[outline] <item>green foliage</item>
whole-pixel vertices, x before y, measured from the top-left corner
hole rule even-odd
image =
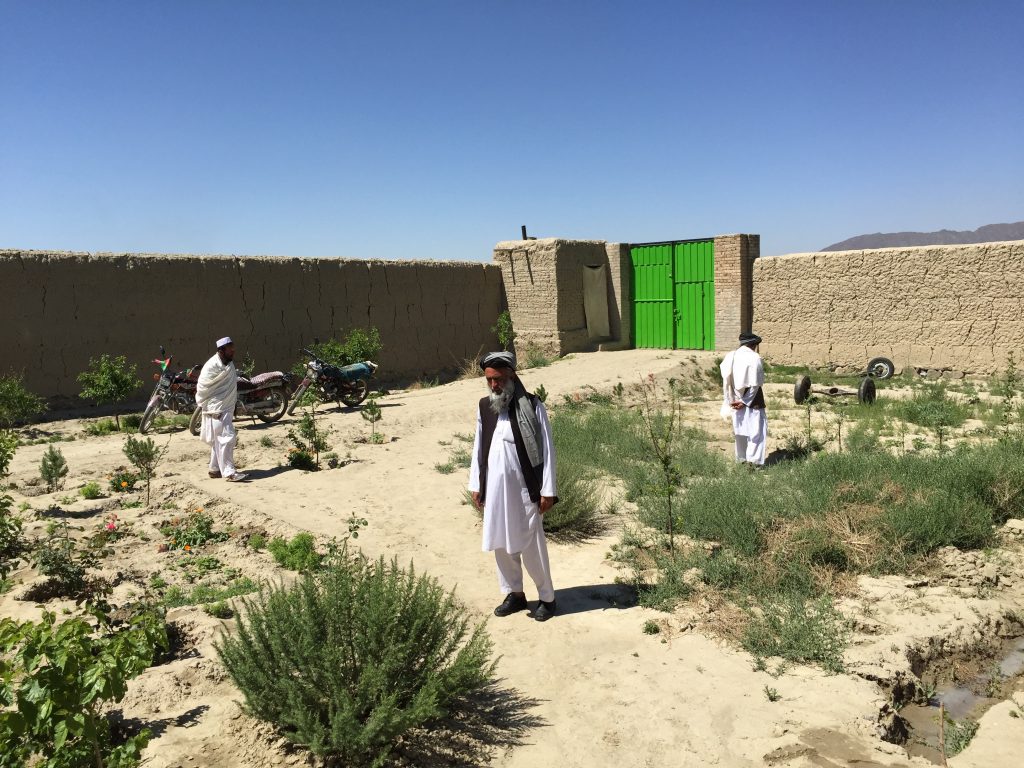
[[[980,727],[977,721],[966,719],[959,721],[955,720],[946,713],[945,730],[945,749],[946,755],[951,757],[960,753],[968,746]]]
[[[300,532],[289,541],[281,537],[274,537],[267,546],[268,551],[279,565],[294,571],[314,571],[320,567],[322,557],[316,550],[316,543],[314,538],[310,533]]]
[[[273,448],[274,444],[273,439],[266,435],[264,435],[259,439],[259,443],[261,447],[268,448]]]
[[[151,481],[155,474],[158,466],[169,446],[166,446],[162,449],[158,448],[152,438],[136,438],[132,436],[128,436],[122,449],[129,462],[139,471],[146,483],[146,506],[149,506],[150,498]]]
[[[252,533],[247,540],[247,546],[254,550],[258,551],[264,549],[267,545],[266,537],[262,534],[258,533]]]
[[[289,463],[292,467],[313,471],[320,469],[320,454],[329,450],[331,447],[326,438],[331,431],[318,423],[315,403],[304,412],[303,416],[294,429],[289,429],[288,436],[293,445],[288,456]]]
[[[84,428],[86,433],[91,436],[99,437],[114,433],[119,431],[119,425],[113,419],[105,418],[87,423]]]
[[[219,655],[253,715],[275,725],[292,741],[335,763],[351,766],[381,766],[399,739],[412,728],[424,727],[450,713],[458,699],[485,686],[493,674],[490,642],[481,623],[472,628],[463,607],[433,580],[384,561],[365,561],[342,550],[326,572],[306,575],[290,587],[276,586],[245,602],[236,634],[224,636],[218,645]]]
[[[259,589],[259,585],[248,577],[239,577],[221,586],[202,584],[197,585],[189,592],[178,586],[171,586],[164,594],[163,603],[167,608],[218,602],[238,596],[252,593]]]
[[[25,544],[22,535],[23,523],[20,517],[10,510],[14,500],[8,495],[0,490],[0,581],[5,580],[10,573],[15,567],[25,549]]]
[[[0,741],[5,747],[0,764],[7,766],[39,765],[48,768],[78,768],[82,766],[135,766],[150,735],[146,731],[115,745],[105,713],[108,704],[123,699],[127,682],[151,665],[157,648],[167,649],[166,629],[162,617],[152,612],[139,613],[126,626],[114,628],[101,610],[93,609],[94,624],[79,615],[57,625],[55,613],[44,612],[41,622],[17,622],[6,618],[0,621],[0,700],[6,705],[0,712]]]
[[[377,442],[375,438],[376,432],[376,424],[382,417],[382,411],[375,397],[370,397],[366,402],[361,410],[361,415],[363,419],[370,423],[371,427],[371,442]]]
[[[109,485],[111,490],[118,493],[124,493],[131,492],[140,478],[134,473],[122,470],[117,470],[110,478]]]
[[[34,566],[50,580],[50,588],[59,596],[78,596],[86,592],[88,587],[88,572],[97,566],[97,557],[87,549],[77,547],[70,535],[70,528],[64,520],[49,524],[46,537],[37,543],[32,556]]]
[[[204,606],[204,612],[213,617],[221,619],[231,619],[234,615],[234,611],[225,601],[221,600],[220,601]]]
[[[197,509],[189,512],[184,518],[176,518],[169,523],[161,527],[161,533],[170,540],[169,543],[172,548],[185,549],[186,547],[190,550],[209,542],[225,541],[228,537],[226,533],[213,531],[213,517],[203,513],[202,509]]]
[[[509,311],[505,310],[498,315],[495,325],[490,328],[491,332],[495,334],[500,344],[504,350],[511,350],[513,346],[516,336]]]
[[[0,431],[0,482],[9,475],[9,469],[19,443],[18,436],[13,430],[4,429]]]
[[[91,481],[78,490],[84,499],[90,500],[94,500],[102,497],[102,490],[100,484],[94,481]]]
[[[535,388],[534,393],[539,400],[543,403],[547,402],[548,393],[544,385],[542,384]]]
[[[551,364],[552,358],[546,355],[540,347],[534,344],[527,344],[523,352],[523,358],[522,367],[529,368],[545,367]]]
[[[15,425],[31,421],[45,410],[44,400],[26,389],[23,382],[23,374],[12,374],[0,377],[0,427],[7,429]]]
[[[763,690],[768,701],[773,703],[778,701],[782,698],[778,691],[774,687],[770,687],[765,685]]]
[[[810,602],[791,596],[786,599],[770,602],[761,607],[762,612],[752,617],[743,639],[743,646],[755,656],[778,656],[788,660],[802,662],[816,662],[829,672],[838,673],[844,669],[842,656],[848,634],[844,621],[827,596]]]
[[[367,328],[353,328],[341,340],[333,338],[326,341],[310,345],[310,349],[321,359],[330,364],[338,366],[344,366],[377,358],[383,347],[378,329],[372,326]]]
[[[643,625],[642,630],[644,634],[650,635],[659,634],[661,630],[661,626],[655,620],[647,620]]]
[[[50,492],[62,489],[69,470],[66,462],[60,449],[55,446],[51,445],[44,454],[40,466],[40,475]]]
[[[142,381],[138,378],[136,365],[129,363],[123,355],[113,358],[104,353],[99,359],[90,359],[89,369],[79,375],[77,379],[82,388],[79,397],[99,405],[120,403],[131,397],[142,385]],[[120,429],[119,417],[115,414],[115,421]]]

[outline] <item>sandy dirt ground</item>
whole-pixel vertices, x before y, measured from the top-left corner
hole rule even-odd
[[[206,477],[206,447],[183,431],[155,436],[170,449],[154,485],[151,509],[118,509],[116,498],[60,503],[86,481],[104,479],[124,461],[122,436],[83,437],[81,421],[44,424],[45,430],[78,434],[77,440],[60,444],[71,470],[65,491],[37,496],[27,484],[36,474],[45,445],[22,446],[12,466],[15,499],[38,511],[56,502],[70,521],[91,533],[113,508],[137,534],[116,543],[104,567],[122,601],[141,593],[154,572],[175,579],[180,553],[158,551],[160,522],[200,506],[221,526],[285,536],[307,529],[323,539],[343,534],[351,514],[369,520],[357,544],[367,555],[393,557],[437,578],[489,624],[503,688],[517,692],[520,709],[489,754],[491,764],[511,768],[554,765],[617,768],[628,766],[862,766],[933,765],[884,739],[891,690],[912,680],[931,661],[1013,632],[1008,613],[1024,609],[1024,564],[1020,543],[1009,541],[992,556],[950,552],[936,577],[861,578],[859,592],[841,605],[857,629],[846,655],[847,674],[831,675],[812,667],[790,666],[780,675],[757,670],[750,655],[696,629],[701,617],[685,608],[673,616],[634,606],[606,556],[618,533],[581,545],[549,544],[559,615],[544,624],[522,613],[500,620],[489,615],[500,598],[492,555],[481,551],[478,518],[462,500],[467,471],[441,475],[433,466],[446,460],[454,434],[471,432],[484,383],[479,379],[387,395],[381,401],[384,444],[363,443],[370,426],[354,411],[323,410],[334,449],[351,464],[313,474],[283,468],[290,417],[273,426],[241,424],[238,457],[252,481],[234,485]],[[175,659],[150,669],[133,682],[120,709],[129,723],[144,724],[156,734],[144,754],[148,767],[305,765],[311,760],[239,710],[240,696],[218,664],[212,642],[231,621],[221,622],[195,606],[168,612],[179,642]],[[606,392],[619,381],[630,387],[651,372],[663,380],[713,365],[713,353],[633,350],[582,354],[521,374],[529,389],[544,384],[552,406],[587,385]],[[972,746],[948,763],[958,768],[1016,766],[1024,749],[1024,718],[1013,715],[1024,703],[1024,690],[987,711]],[[238,536],[206,549],[226,565],[257,579],[283,576],[267,553],[251,551]],[[686,421],[707,428],[723,451],[729,449],[729,435],[714,400],[685,406]],[[37,578],[25,567],[14,576],[25,582],[0,598],[0,613],[25,618],[38,614],[36,605],[17,599]],[[650,636],[640,630],[648,618],[662,623],[666,631]],[[792,387],[772,385],[777,405]],[[769,702],[764,688],[775,688],[781,699]],[[799,425],[799,410],[785,417]]]

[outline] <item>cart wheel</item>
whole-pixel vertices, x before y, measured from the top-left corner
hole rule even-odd
[[[797,405],[804,403],[807,399],[810,393],[811,387],[811,378],[807,375],[802,375],[796,378],[794,389],[794,399]]]
[[[861,404],[872,405],[876,398],[876,386],[873,379],[867,375],[861,382],[857,394],[858,400]]]
[[[882,380],[890,379],[894,374],[895,370],[894,364],[890,359],[882,357],[872,358],[868,363],[866,372],[868,376]]]

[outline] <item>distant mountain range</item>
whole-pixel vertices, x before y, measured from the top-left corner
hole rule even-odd
[[[972,231],[956,231],[943,229],[935,232],[914,232],[880,233],[861,235],[827,246],[821,251],[835,251],[952,244],[962,244],[1020,240],[1024,240],[1024,221],[1014,223],[986,225]]]

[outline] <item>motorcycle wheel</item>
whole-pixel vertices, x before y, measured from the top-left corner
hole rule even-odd
[[[158,399],[149,403],[143,415],[139,425],[139,434],[146,434],[154,421],[156,417],[161,409],[161,401]]]
[[[347,389],[339,394],[339,400],[346,405],[350,407],[355,407],[364,401],[368,394],[368,381],[365,379],[360,379],[355,382]]]
[[[197,437],[200,435],[202,418],[202,409],[197,406],[191,417],[189,424],[189,431],[192,435]]]
[[[264,423],[272,423],[278,421],[284,416],[288,406],[288,398],[283,389],[279,388],[274,388],[269,394],[268,399],[274,400],[279,402],[279,406],[272,412],[268,413],[260,413],[256,416]]]
[[[300,400],[310,386],[309,380],[304,380],[296,389],[292,395],[291,402],[286,411],[289,416],[293,415],[298,405]]]
[[[894,375],[895,369],[895,365],[890,359],[883,357],[878,357],[870,360],[867,365],[867,375],[880,380],[885,380],[890,378]]]

